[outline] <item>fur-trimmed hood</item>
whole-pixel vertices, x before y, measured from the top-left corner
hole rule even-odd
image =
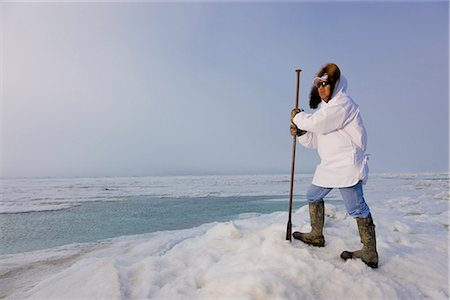
[[[318,73],[317,72],[317,77],[321,77],[326,74],[327,74],[328,78],[327,81],[330,82],[332,98],[335,94],[335,89],[339,80],[341,76],[341,73],[339,68],[336,64],[332,63],[329,63],[320,69]],[[313,109],[317,108],[318,106],[322,101],[319,94],[318,89],[314,84],[311,89],[310,96],[310,107]]]

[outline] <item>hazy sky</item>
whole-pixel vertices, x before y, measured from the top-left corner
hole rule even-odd
[[[65,176],[97,176],[290,173],[292,139],[289,133],[289,115],[295,100],[295,68],[302,68],[300,106],[308,111],[309,93],[315,73],[327,62],[336,62],[349,82],[349,94],[359,104],[368,133],[368,151],[371,155],[369,165],[372,172],[414,172],[449,171],[449,1],[427,2],[260,2],[88,3],[1,3],[1,88],[1,176],[6,177]],[[318,161],[317,154],[298,145],[297,173],[312,173]]]

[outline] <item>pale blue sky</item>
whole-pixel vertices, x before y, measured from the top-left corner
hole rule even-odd
[[[449,56],[449,5],[447,1],[429,2],[275,2],[145,3],[3,3],[1,13],[2,53],[2,136],[1,153],[3,177],[66,176],[100,176],[289,173],[292,141],[289,132],[289,114],[295,100],[295,68],[302,68],[300,107],[307,109],[312,77],[327,62],[336,62],[349,80],[349,93],[360,106],[369,137],[370,168],[372,172],[425,172],[448,171],[449,121]],[[297,173],[312,173],[318,161],[317,153],[298,146]]]

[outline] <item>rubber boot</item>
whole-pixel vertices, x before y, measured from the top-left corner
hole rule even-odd
[[[310,220],[312,229],[310,233],[302,233],[297,231],[293,233],[293,237],[304,242],[304,243],[319,247],[323,247],[325,243],[323,234],[324,218],[324,202],[317,203],[310,203],[309,206]]]
[[[362,249],[354,252],[347,251],[341,252],[341,258],[345,260],[353,258],[359,258],[371,268],[378,268],[378,254],[376,248],[376,243],[375,226],[371,217],[370,214],[368,218],[356,218],[357,223],[360,236],[363,245]]]

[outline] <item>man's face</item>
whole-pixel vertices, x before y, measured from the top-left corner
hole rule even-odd
[[[328,102],[331,95],[330,94],[331,88],[330,84],[323,85],[328,82],[324,81],[321,81],[318,86],[318,89],[320,97],[323,101]]]

